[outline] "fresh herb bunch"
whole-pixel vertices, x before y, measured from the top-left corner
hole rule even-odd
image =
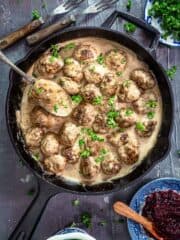
[[[177,67],[176,66],[172,66],[172,67],[166,70],[166,72],[168,76],[171,80],[173,79],[176,73],[177,69]]]
[[[41,16],[40,12],[36,9],[35,8],[32,12],[32,19],[35,20],[39,20],[37,19],[41,18]]]
[[[136,26],[132,23],[128,22],[124,24],[124,30],[128,33],[134,33],[136,30]]]
[[[154,0],[152,6],[152,7],[149,11],[149,15],[151,15],[155,17],[156,18],[161,18],[162,22],[161,23],[161,27],[164,31],[164,36],[163,36],[165,39],[172,34],[173,38],[174,38],[178,41],[180,41],[180,1],[176,0],[168,0],[164,1],[160,0]]]

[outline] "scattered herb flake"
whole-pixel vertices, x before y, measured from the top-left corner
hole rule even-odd
[[[52,43],[50,50],[51,50],[51,54],[54,58],[58,58],[59,56],[59,46],[57,45],[53,45]]]
[[[102,96],[98,96],[94,98],[93,99],[92,103],[95,105],[100,105],[102,103],[103,97]]]
[[[39,161],[40,159],[40,155],[38,151],[36,154],[35,152],[32,156],[35,161]]]
[[[72,101],[73,101],[78,104],[81,103],[81,102],[83,99],[81,95],[74,95],[72,96],[71,97]]]
[[[126,80],[123,82],[123,86],[128,88],[130,86],[131,82],[130,80]]]
[[[85,141],[82,139],[80,139],[79,142],[79,146],[81,147],[85,145]]]
[[[35,88],[35,92],[38,94],[40,94],[45,90],[41,87],[37,88]]]
[[[72,201],[72,205],[75,206],[79,206],[80,204],[80,200],[78,199],[76,199]]]
[[[104,65],[105,59],[102,53],[97,57],[97,62],[102,65],[103,63]]]
[[[72,42],[70,43],[66,45],[65,45],[63,49],[66,50],[70,50],[75,48],[76,46],[74,42]]]
[[[120,71],[116,72],[116,75],[120,77],[121,75],[122,77],[122,73],[123,72]]]
[[[157,106],[157,101],[155,100],[150,100],[146,102],[146,106],[149,108],[156,108]]]
[[[91,153],[89,149],[84,149],[80,154],[81,157],[84,158],[88,158],[89,157]]]
[[[90,214],[88,212],[84,212],[81,216],[81,222],[88,228],[92,226],[91,219],[92,218]]]
[[[108,151],[105,149],[101,149],[98,157],[96,158],[95,159],[96,164],[97,163],[102,163],[100,162],[104,161],[104,158]]]
[[[57,105],[56,103],[53,107],[54,112],[56,112],[57,114],[59,107],[58,103]]]
[[[38,20],[41,16],[40,12],[36,9],[35,8],[32,12],[32,19],[34,20]]]
[[[168,76],[171,80],[173,79],[176,73],[177,69],[177,67],[175,66],[173,66],[167,70],[166,71],[166,72]]]
[[[113,96],[109,98],[108,103],[110,107],[111,105],[111,108],[114,104],[115,100],[115,96]]]
[[[125,114],[127,116],[131,116],[134,112],[131,108],[127,108]]]
[[[149,119],[153,119],[155,114],[156,113],[151,111],[147,113],[148,120]]]
[[[107,123],[108,127],[113,128],[117,127],[117,124],[115,120],[116,120],[116,118],[119,114],[120,113],[116,111],[112,109],[113,110],[110,110],[107,114]]]
[[[102,137],[97,135],[92,129],[88,128],[87,127],[86,132],[90,137],[92,141],[96,141],[103,142],[104,141],[104,137],[103,139]]]
[[[145,127],[143,123],[139,122],[137,122],[136,125],[136,129],[143,132],[144,130],[145,132]]]
[[[132,5],[132,1],[130,0],[128,0],[127,3],[126,7],[129,12],[130,10]]]
[[[124,30],[128,33],[134,33],[136,30],[136,26],[132,23],[128,22],[124,24]]]
[[[69,57],[68,57],[64,59],[64,63],[67,65],[69,65],[73,63],[73,59]]]

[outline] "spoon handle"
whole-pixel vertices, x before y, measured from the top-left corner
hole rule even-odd
[[[7,64],[8,65],[21,76],[29,82],[31,83],[35,81],[34,80],[31,76],[29,76],[19,68],[15,65],[14,65],[12,61],[5,56],[2,52],[1,50],[0,52],[0,60]]]
[[[132,220],[141,224],[158,240],[163,240],[163,238],[158,235],[155,230],[153,226],[153,223],[149,221],[149,220],[142,216],[138,214],[133,210],[130,208],[125,204],[119,201],[113,205],[113,207],[115,212]]]

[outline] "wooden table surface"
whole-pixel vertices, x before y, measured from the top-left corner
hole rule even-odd
[[[80,214],[87,210],[92,216],[92,226],[88,231],[99,240],[130,240],[127,229],[126,222],[119,218],[112,210],[112,203],[116,200],[120,199],[128,203],[136,190],[145,183],[153,179],[161,177],[180,177],[180,159],[178,158],[177,151],[180,147],[180,67],[175,78],[171,83],[173,89],[175,101],[175,121],[172,138],[172,145],[170,153],[166,159],[154,167],[142,180],[142,181],[122,190],[115,194],[111,194],[102,196],[79,196],[65,193],[57,195],[50,200],[31,240],[42,240],[51,235],[59,229],[61,229],[73,222],[78,222]],[[13,148],[8,135],[5,118],[5,104],[8,82],[9,67],[0,62],[0,95],[1,99],[0,104],[0,176],[0,240],[6,240],[20,219],[25,210],[33,199],[32,189],[36,187],[36,181],[31,173],[21,163]],[[42,0],[0,0],[0,37],[1,37],[27,23],[31,18],[31,13],[34,8],[39,9],[43,16],[53,9],[62,0],[46,0],[46,2]],[[174,65],[180,65],[180,49],[176,48],[168,48],[167,46],[159,44],[157,51],[157,61],[161,63],[165,69]],[[14,62],[22,58],[30,48],[27,45],[23,39],[3,52]],[[85,25],[99,26],[104,20],[113,10],[113,7],[96,16],[87,16],[78,24]],[[144,18],[144,10],[145,0],[132,0],[132,4],[131,13],[138,17]],[[142,32],[138,31],[133,36],[146,47],[147,39]],[[120,10],[126,10],[126,6],[127,0],[119,0],[115,7]],[[80,205],[76,207],[72,206],[72,199],[80,199]],[[122,26],[121,22],[117,21],[113,28],[121,30]],[[107,220],[106,226],[100,226],[100,221]],[[85,1],[84,6],[93,2],[93,0]]]

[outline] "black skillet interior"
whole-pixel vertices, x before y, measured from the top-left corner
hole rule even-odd
[[[169,141],[170,141],[169,137],[171,129],[173,117],[173,101],[170,87],[167,79],[161,67],[149,53],[149,52],[139,45],[137,42],[133,41],[123,34],[115,31],[100,28],[90,27],[82,28],[70,29],[49,39],[33,49],[25,58],[18,62],[18,66],[26,72],[36,59],[52,44],[76,38],[90,36],[99,37],[115,41],[135,51],[139,58],[148,64],[150,68],[154,73],[157,79],[163,101],[163,117],[162,126],[158,136],[157,143],[153,149],[139,166],[133,172],[126,176],[111,183],[105,183],[90,187],[83,187],[80,185],[70,183],[54,177],[45,176],[34,160],[29,155],[25,145],[21,136],[21,133],[16,123],[16,110],[18,110],[20,105],[22,95],[21,84],[21,77],[17,75],[14,71],[10,71],[10,84],[7,99],[6,111],[7,115],[7,122],[11,139],[19,155],[36,174],[42,177],[49,182],[69,190],[81,192],[95,192],[119,189],[123,186],[128,184],[141,176],[146,172],[151,169],[152,166],[164,157],[167,153],[170,145]]]

